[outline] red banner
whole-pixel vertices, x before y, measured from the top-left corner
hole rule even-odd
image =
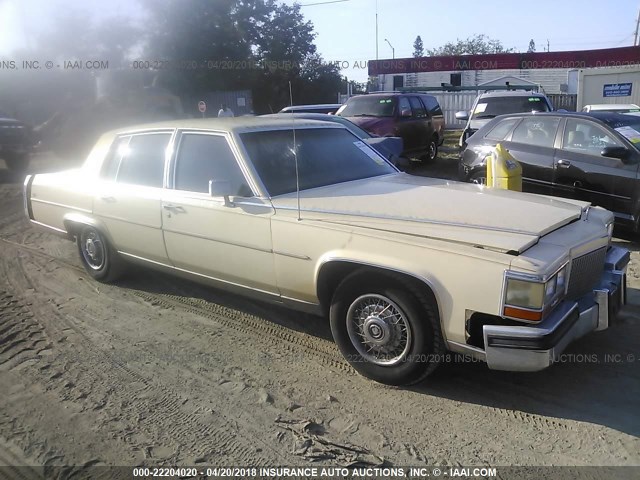
[[[485,54],[481,55],[442,56],[395,59],[391,60],[372,60],[368,62],[368,75],[410,73],[440,71],[486,70],[505,69],[536,69],[549,68],[572,69],[606,67],[620,67],[632,65],[640,67],[640,46],[594,50],[550,52]]]

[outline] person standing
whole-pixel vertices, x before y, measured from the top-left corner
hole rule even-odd
[[[225,104],[221,104],[221,107],[218,113],[218,117],[234,117],[234,114],[232,110]]]

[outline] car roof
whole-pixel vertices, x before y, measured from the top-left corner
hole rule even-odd
[[[398,92],[390,91],[386,92],[374,92],[362,94],[354,95],[349,98],[368,97],[378,97],[382,96],[387,97],[391,96],[410,95],[430,96],[433,97],[433,95],[425,92],[416,91],[414,92]]]
[[[585,108],[589,108],[593,110],[606,110],[627,109],[640,109],[640,106],[633,104],[589,104],[591,105],[585,105],[584,109]]]
[[[236,117],[172,120],[138,125],[134,125],[112,130],[110,133],[114,135],[152,130],[175,129],[185,129],[219,131],[238,133],[244,133],[254,131],[265,131],[283,129],[288,129],[292,127],[292,122],[287,117],[277,118],[271,118],[247,116],[248,117]],[[346,128],[339,123],[326,121],[301,119],[295,122],[295,128]]]
[[[526,91],[522,90],[503,90],[497,91],[485,92],[480,94],[478,98],[494,97],[529,97],[533,96],[538,97],[546,97],[545,95],[539,92]]]
[[[280,112],[288,111],[292,111],[304,109],[316,109],[339,108],[343,104],[314,104],[310,105],[296,105],[284,107]]]
[[[525,112],[501,115],[501,116],[495,118],[520,117],[528,117],[532,116],[541,117],[549,116],[568,117],[582,117],[593,118],[602,121],[628,120],[629,116],[625,114],[601,111],[589,112],[567,112],[551,111],[549,112]]]

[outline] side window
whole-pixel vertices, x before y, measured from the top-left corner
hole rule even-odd
[[[505,139],[513,127],[518,121],[520,119],[514,118],[510,119],[507,119],[499,122],[486,134],[485,138],[500,141]]]
[[[196,192],[209,193],[209,180],[224,180],[229,182],[234,195],[241,196],[252,196],[252,192],[228,143],[226,137],[219,135],[197,134],[187,133],[182,135],[179,146],[177,161],[175,171],[175,189]]]
[[[512,137],[512,141],[515,142],[544,147],[553,148],[555,136],[560,119],[556,117],[540,117],[534,116],[524,118],[514,131]]]
[[[130,136],[117,137],[108,152],[100,171],[100,177],[105,180],[115,181],[122,157],[130,140]]]
[[[424,118],[428,116],[426,110],[424,106],[418,97],[409,97],[409,101],[413,112],[413,116],[417,118]]]
[[[161,134],[149,134],[133,135],[124,151],[117,175],[117,182],[122,183],[161,188],[163,185],[164,169],[166,150],[171,137],[171,133],[163,133]]]
[[[583,120],[569,119],[568,118],[563,138],[563,149],[595,155],[599,156],[602,149],[607,146],[621,146],[623,145],[603,128],[593,122]]]
[[[424,102],[429,113],[433,116],[439,116],[443,115],[441,108],[437,100],[434,96],[426,95],[421,97]]]
[[[411,111],[411,106],[409,101],[407,97],[406,97],[400,96],[402,97],[398,97],[398,113],[399,117],[401,115],[403,111],[407,110]]]

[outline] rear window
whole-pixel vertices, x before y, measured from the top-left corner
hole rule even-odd
[[[485,137],[488,139],[500,141],[504,140],[513,127],[519,120],[518,118],[513,118],[500,121],[493,127]]]
[[[436,98],[432,96],[428,95],[423,95],[421,97],[427,109],[432,116],[436,116],[443,115],[441,108]]]
[[[517,113],[532,112],[543,112],[550,111],[549,105],[543,97],[533,96],[512,96],[510,97],[487,97],[479,100],[472,113],[472,119],[484,119],[493,118],[500,115]]]
[[[303,190],[397,172],[379,154],[347,130],[340,128],[300,129],[295,131],[299,182],[301,191]],[[274,196],[296,192],[296,165],[292,130],[280,130],[247,133],[239,135],[258,174],[270,195]]]
[[[394,114],[394,110],[396,103],[396,97],[392,96],[387,97],[379,96],[360,96],[350,98],[347,103],[338,110],[337,114],[341,116],[362,116],[385,117],[392,117]]]

